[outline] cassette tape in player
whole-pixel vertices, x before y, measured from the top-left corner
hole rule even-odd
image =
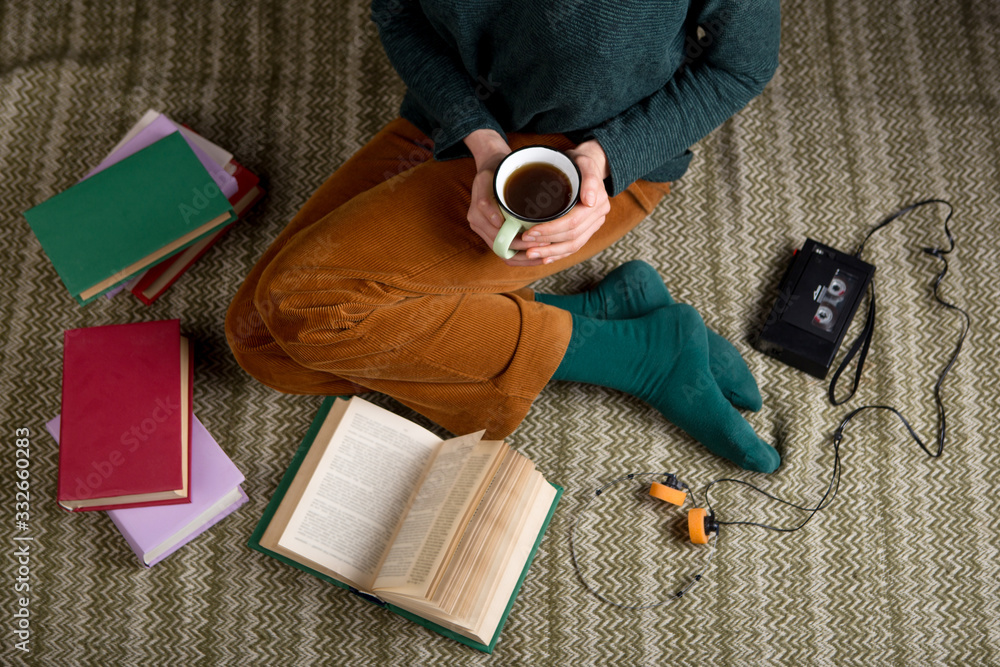
[[[876,269],[873,265],[808,238],[796,254],[780,285],[778,298],[758,338],[758,350],[822,380],[826,375]]]

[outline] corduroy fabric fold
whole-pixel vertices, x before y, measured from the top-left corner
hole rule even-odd
[[[535,301],[527,284],[587,258],[610,245],[646,217],[667,190],[665,185],[640,181],[614,199],[606,222],[581,251],[559,262],[535,267],[509,267],[496,256],[465,222],[475,170],[472,159],[441,162],[430,159],[431,141],[406,120],[394,120],[324,183],[260,259],[235,297],[227,316],[227,338],[240,365],[263,383],[289,394],[348,394],[371,390],[386,393],[454,432],[461,433],[487,428],[488,437],[506,437],[514,430],[558,366],[570,338],[572,323],[569,313]],[[511,148],[540,143],[567,150],[574,145],[562,135],[511,135]]]

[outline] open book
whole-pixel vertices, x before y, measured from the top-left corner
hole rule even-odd
[[[331,581],[343,584],[414,621],[483,651],[491,651],[562,490],[546,481],[530,461],[503,442],[482,440],[483,432],[446,440],[399,416],[354,396],[350,401],[327,399],[253,536],[250,546]]]

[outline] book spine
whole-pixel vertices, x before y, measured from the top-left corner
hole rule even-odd
[[[191,502],[192,487],[193,481],[191,468],[193,456],[193,423],[194,419],[193,408],[194,363],[194,347],[189,341],[188,346],[188,403],[187,416],[188,420],[187,437],[188,448],[187,457],[188,468],[187,472],[188,490],[187,502]]]
[[[213,234],[206,244],[191,258],[178,267],[183,253],[174,256],[148,270],[144,276],[129,290],[146,305],[151,305],[171,286],[227,232],[236,223],[231,223]],[[174,273],[165,284],[153,293],[147,293],[151,286],[164,275],[172,271]]]
[[[226,233],[232,225],[232,223],[217,232],[195,255],[184,260],[181,253],[156,265],[150,269],[129,290],[146,305],[151,305],[170,287]],[[265,193],[259,186],[259,177],[234,160],[230,160],[229,165],[233,165],[235,170],[233,174],[239,186],[238,190],[229,200],[238,218],[242,219],[245,212],[262,199]],[[169,279],[154,292],[149,291],[165,275],[170,275]]]
[[[194,532],[154,559],[147,564],[143,563],[145,567],[149,568],[158,563],[178,550],[234,512],[248,501],[248,497],[241,487],[240,489],[240,498]],[[140,562],[144,561],[140,555]]]
[[[113,514],[109,512],[109,517],[121,533],[131,549],[142,563],[143,561],[143,551],[141,546],[135,537],[119,519]]]
[[[67,353],[71,340],[76,330],[65,330],[63,344],[63,370],[60,403],[60,415],[65,414],[66,410],[66,377],[65,368]],[[64,499],[63,486],[65,482],[64,461],[61,447],[60,446],[57,464],[57,502],[64,510],[73,511],[65,506],[60,502]],[[60,419],[59,426],[59,432],[57,438],[57,446],[64,441],[65,432],[62,426],[62,422]]]

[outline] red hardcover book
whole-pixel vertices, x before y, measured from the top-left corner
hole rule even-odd
[[[193,361],[187,339],[180,335],[178,319],[68,330],[64,335],[64,356],[57,501],[70,511],[98,510],[189,502]]]
[[[145,304],[150,305],[164,293],[180,276],[215,244],[233,225],[228,225],[168,259],[147,270],[140,280],[131,288],[131,292]],[[237,182],[238,190],[229,200],[236,213],[240,217],[264,195],[264,191],[259,186],[259,178],[233,159],[231,163],[235,168],[233,175]]]

